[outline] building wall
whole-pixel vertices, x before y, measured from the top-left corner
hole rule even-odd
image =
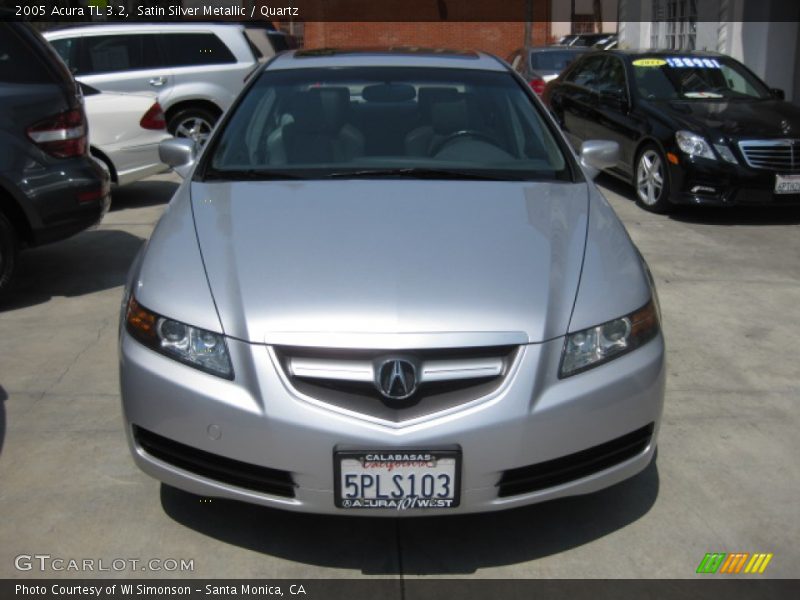
[[[602,15],[602,21],[598,33],[613,33],[617,31],[617,19],[619,0],[574,0],[574,7],[576,15],[585,15],[599,11]],[[572,32],[571,12],[573,7],[572,0],[549,0],[551,4],[551,37],[555,40]]]
[[[798,22],[733,22],[731,28],[727,47],[721,51],[743,62],[771,87],[776,87],[784,90],[788,99],[798,98],[795,94],[795,85],[798,26]]]
[[[415,46],[432,48],[473,49],[489,52],[503,58],[524,45],[525,25],[521,22],[306,22],[305,27],[305,39],[304,44],[306,48],[336,47],[364,47]],[[548,23],[540,21],[532,23],[532,45],[546,44],[548,35]]]

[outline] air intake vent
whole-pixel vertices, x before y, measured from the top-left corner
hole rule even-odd
[[[552,487],[579,479],[607,469],[636,456],[645,450],[649,444],[653,434],[654,424],[651,423],[645,427],[607,443],[570,455],[537,464],[505,471],[500,479],[498,497],[506,497],[528,493]]]
[[[149,455],[179,468],[215,481],[246,489],[271,495],[291,498],[295,497],[295,485],[289,472],[259,466],[226,458],[173,441],[134,425],[133,430],[136,443]]]

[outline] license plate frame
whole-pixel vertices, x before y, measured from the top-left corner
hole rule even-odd
[[[800,194],[800,175],[794,174],[786,175],[776,174],[774,193],[782,195],[785,194]]]
[[[337,508],[348,510],[388,510],[402,511],[412,509],[449,510],[460,506],[462,457],[461,448],[435,449],[414,449],[367,450],[336,450],[333,455],[334,469],[334,503]],[[398,497],[391,494],[380,494],[381,490],[388,491],[389,480],[396,475],[404,476],[400,485],[403,492],[408,492],[412,481],[406,476],[412,474],[419,476],[413,485],[422,487],[425,474],[435,476],[450,473],[450,483],[453,489],[451,494],[446,497],[421,498],[407,493]],[[361,479],[357,483],[357,489],[361,491],[361,496],[345,496],[345,487],[352,488],[343,482],[344,476],[354,473],[360,475],[384,476],[376,486],[375,497],[365,497]],[[427,461],[415,457],[428,457],[436,463],[435,467],[419,466],[418,463]],[[444,485],[440,479],[434,485]],[[352,463],[360,463],[360,468]],[[398,493],[395,485],[394,494]],[[399,457],[410,457],[403,460]]]

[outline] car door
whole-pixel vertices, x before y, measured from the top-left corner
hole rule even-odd
[[[579,150],[582,141],[593,137],[593,126],[597,118],[597,93],[593,89],[600,74],[605,55],[595,54],[583,58],[571,69],[566,73],[563,82],[559,83],[553,91],[549,99],[551,110],[562,128],[567,138],[576,150]]]
[[[240,62],[228,46],[212,31],[167,32],[160,36],[163,52],[171,68],[174,78],[173,93],[167,104],[178,102],[182,97],[203,98],[212,101],[224,110],[230,106],[244,85],[244,78],[253,68],[256,63],[253,56],[249,62]],[[242,32],[242,44],[246,40]]]
[[[173,77],[172,70],[163,62],[157,41],[157,34],[138,32],[94,35],[79,37],[78,55],[75,73],[76,79],[101,91],[116,92],[141,92],[146,91],[158,93],[170,88]]]
[[[602,139],[616,141],[620,147],[620,161],[615,169],[626,176],[631,176],[635,150],[643,132],[644,122],[633,109],[632,94],[626,73],[625,65],[619,57],[610,54],[605,57],[599,77],[594,81],[594,89],[597,95],[595,113],[596,117],[589,126],[587,133],[594,139]]]

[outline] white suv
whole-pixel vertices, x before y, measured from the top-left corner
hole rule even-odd
[[[200,143],[204,142],[222,112],[228,108],[243,87],[245,78],[264,58],[264,49],[257,49],[246,35],[243,25],[202,23],[177,23],[173,24],[124,24],[72,27],[48,32],[44,35],[56,49],[78,80],[102,91],[119,92],[155,91],[166,115],[169,132],[179,137],[189,137]]]

